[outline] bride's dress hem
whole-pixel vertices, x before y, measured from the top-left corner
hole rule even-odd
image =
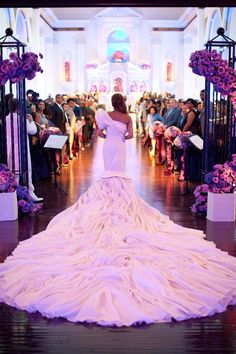
[[[214,243],[204,240],[204,233],[198,230],[190,229],[174,224],[169,218],[147,204],[136,192],[132,180],[118,175],[112,171],[99,179],[82,195],[76,203],[52,219],[46,230],[20,243],[13,253],[0,267],[0,300],[10,305],[29,312],[38,312],[49,318],[65,318],[72,322],[96,323],[103,326],[129,326],[142,323],[148,324],[183,320],[208,316],[224,311],[228,305],[236,304],[236,259],[216,248]]]

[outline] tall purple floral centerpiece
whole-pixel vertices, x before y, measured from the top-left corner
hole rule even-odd
[[[226,36],[223,28],[217,29],[217,36],[210,40],[206,44],[206,49],[196,51],[191,54],[189,66],[195,74],[205,77],[205,94],[204,109],[202,113],[202,118],[204,118],[204,125],[202,125],[204,145],[203,156],[202,179],[212,169],[215,164],[221,164],[230,159],[231,155],[236,152],[236,69],[235,71],[236,42],[232,39]]]
[[[191,209],[193,212],[207,214],[207,209],[208,193],[223,194],[230,193],[233,195],[236,188],[236,154],[233,154],[231,161],[227,161],[223,164],[217,164],[213,166],[213,170],[206,174],[204,184],[196,187],[194,191],[195,201]]]
[[[19,185],[16,180],[15,176],[13,174],[5,164],[0,164],[0,221],[6,221],[13,220],[17,219],[18,215],[17,208],[22,213],[34,213],[40,210],[42,206],[40,205],[35,205],[27,187]]]
[[[25,79],[32,80],[38,72],[42,73],[43,71],[39,62],[43,55],[25,51],[26,45],[13,36],[13,32],[11,28],[5,30],[6,35],[0,39],[0,104],[2,119],[2,128],[0,134],[0,162],[11,165],[12,172],[19,175],[20,184],[27,185],[28,181],[28,169],[27,146],[26,113],[26,96]],[[7,140],[6,121],[10,119],[10,126],[14,127],[13,103],[13,98],[16,98],[18,102],[17,117],[17,132],[18,138],[14,137],[15,133],[15,128],[10,131],[12,144],[11,149],[12,152],[9,158],[7,151]],[[18,146],[19,156],[15,156],[15,149],[14,147],[15,141],[18,141]],[[15,162],[19,159],[19,163]]]
[[[43,71],[38,60],[38,56],[32,52],[26,52],[19,56],[17,52],[13,52],[9,54],[9,58],[4,60],[0,56],[0,86],[4,86],[9,79],[13,83],[21,82],[20,81],[25,79],[32,80],[36,76],[37,72],[43,72]],[[42,58],[42,54],[39,54],[39,57]]]

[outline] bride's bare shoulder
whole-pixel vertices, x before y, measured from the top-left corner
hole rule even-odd
[[[109,112],[108,111],[109,116],[114,120],[119,121],[123,123],[127,124],[131,118],[131,117],[124,113],[117,112],[113,111]]]

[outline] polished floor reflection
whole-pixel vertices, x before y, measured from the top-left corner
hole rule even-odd
[[[38,314],[32,314],[14,309],[1,303],[0,308],[0,353],[84,353],[108,354],[115,353],[129,354],[158,353],[236,353],[236,307],[231,307],[224,313],[205,318],[180,322],[125,328],[106,328],[93,325],[86,325],[70,323],[62,319],[49,320]],[[140,195],[151,205],[170,217],[175,222],[184,226],[204,230],[208,240],[214,241],[219,248],[236,256],[235,223],[218,223],[206,222],[205,216],[197,216],[189,211],[194,199],[192,194],[181,195],[185,190],[186,186],[184,182],[178,182],[177,176],[166,177],[163,173],[163,166],[156,166],[154,160],[149,158],[147,151],[140,146],[140,142],[134,139],[127,142],[127,173],[131,176]],[[102,156],[102,141],[100,140],[92,146],[79,154],[77,159],[72,162],[68,168],[63,168],[63,174],[57,179],[63,189],[67,192],[67,196],[53,188],[52,181],[41,182],[37,187],[37,194],[44,197],[45,201],[43,210],[38,215],[28,215],[15,222],[0,222],[0,256],[2,261],[12,252],[19,242],[45,229],[52,217],[65,208],[73,204],[77,199],[103,171]],[[194,185],[190,185],[190,189],[194,189]]]

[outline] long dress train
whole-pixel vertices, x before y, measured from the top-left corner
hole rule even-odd
[[[0,266],[0,300],[14,307],[32,312],[38,311],[48,318],[63,317],[73,322],[94,322],[106,326],[128,326],[138,323],[168,322],[174,319],[178,321],[186,319],[211,315],[225,310],[228,305],[236,303],[236,259],[215,247],[214,243],[204,240],[204,235],[201,231],[185,228],[173,223],[169,218],[150,206],[137,194],[130,178],[124,173],[125,157],[124,149],[126,128],[125,124],[115,121],[103,110],[98,110],[96,117],[99,127],[106,130],[106,141],[104,145],[104,158],[106,170],[103,176],[84,193],[75,204],[52,219],[46,230],[20,243],[13,253]]]

